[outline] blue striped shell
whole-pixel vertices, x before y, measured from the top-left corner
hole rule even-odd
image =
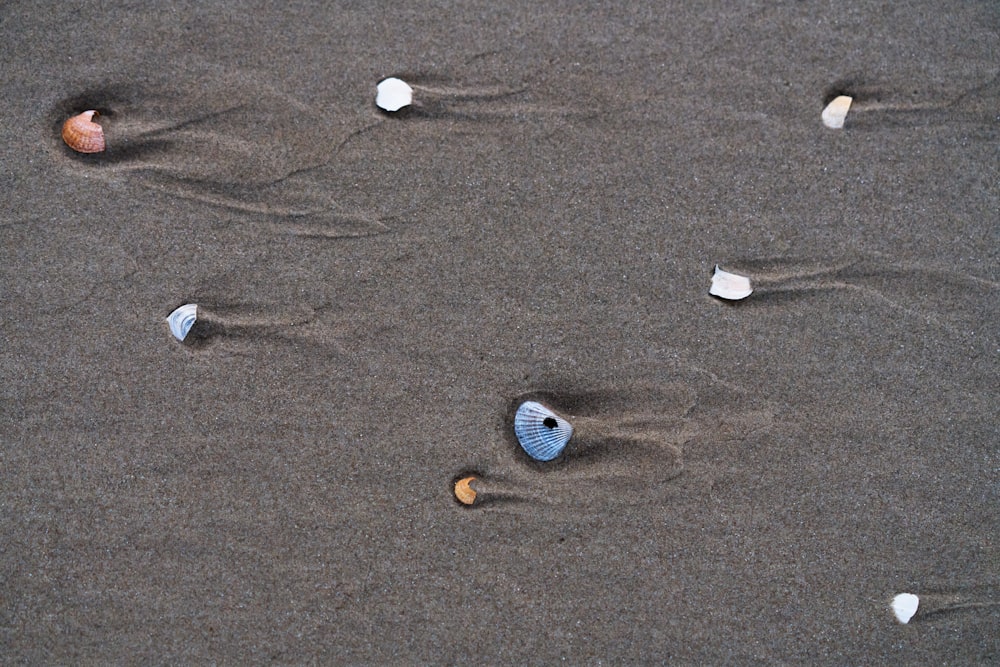
[[[183,341],[193,326],[197,318],[197,304],[185,304],[172,312],[167,319],[169,327],[171,332],[179,341]]]
[[[515,415],[514,428],[519,444],[531,458],[541,461],[549,461],[559,456],[565,448],[573,433],[573,428],[567,421],[539,403],[532,401],[528,401],[520,405]]]

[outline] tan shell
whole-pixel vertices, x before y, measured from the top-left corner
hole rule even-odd
[[[88,110],[67,120],[64,124],[62,130],[62,137],[65,143],[73,150],[82,153],[96,153],[105,151],[105,142],[103,128],[92,120],[93,116],[99,113],[94,110]]]
[[[477,479],[474,475],[460,479],[455,483],[454,492],[456,497],[462,504],[471,506],[475,501],[477,493],[471,486],[471,483]]]

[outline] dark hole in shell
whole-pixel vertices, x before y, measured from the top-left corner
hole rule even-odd
[[[550,429],[553,429],[557,427],[558,423],[555,418],[551,417],[546,417],[543,421],[543,425]]]

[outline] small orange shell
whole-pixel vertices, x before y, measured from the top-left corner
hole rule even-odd
[[[105,151],[105,142],[103,128],[91,120],[98,112],[94,110],[88,110],[67,120],[64,124],[62,130],[62,137],[65,143],[73,150],[82,153],[96,153]]]
[[[473,505],[476,499],[477,493],[469,484],[478,479],[474,476],[470,476],[460,479],[455,483],[454,492],[457,499],[464,505]]]

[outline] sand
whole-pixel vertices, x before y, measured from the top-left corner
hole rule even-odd
[[[369,663],[983,664],[1000,659],[998,376],[1000,372],[1000,11],[994,2],[941,3],[454,3],[8,3],[0,11],[5,109],[0,152],[1,314],[0,644],[4,663]],[[548,464],[531,463],[513,438],[512,411],[531,397],[570,419],[575,433],[562,457]],[[100,110],[109,150],[76,156],[59,139],[62,120],[87,108]],[[390,75],[411,83],[415,104],[393,116],[374,107],[375,83]],[[754,294],[734,304],[707,295],[715,266],[752,278]],[[199,321],[186,344],[172,338],[164,318],[182,303],[199,303]],[[855,98],[842,130],[824,128],[819,114],[838,93]],[[903,591],[920,595],[923,605],[907,626],[896,622],[890,604]],[[467,508],[454,501],[452,482],[475,472],[480,502]]]

